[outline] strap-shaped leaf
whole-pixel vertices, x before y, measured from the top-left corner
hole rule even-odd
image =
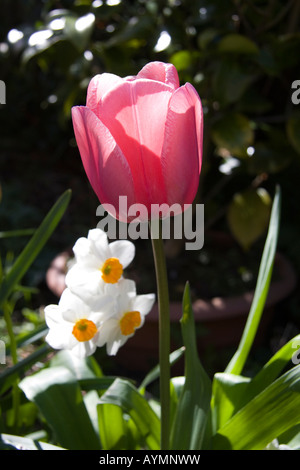
[[[24,379],[19,385],[25,394],[28,400],[32,401],[37,405],[47,422],[54,432],[58,444],[67,449],[72,450],[96,450],[100,449],[100,441],[93,427],[83,400],[80,387],[73,374],[66,367],[50,367]]]
[[[258,373],[250,382],[242,400],[244,405],[249,401],[261,392],[275,380],[292,359],[294,354],[297,352],[296,347],[300,348],[300,335],[298,335],[292,339],[285,344],[281,349],[277,351]]]
[[[127,424],[124,418],[123,410],[119,406],[111,404],[106,403],[97,406],[98,414],[99,432],[102,446],[104,450],[128,450],[128,433]]]
[[[57,226],[63,215],[69,203],[71,195],[71,191],[67,190],[57,201],[51,209],[19,256],[6,276],[4,277],[0,287],[0,309],[7,298],[14,288],[15,285],[20,281],[27,271]]]
[[[23,359],[16,364],[10,367],[5,368],[3,372],[0,375],[0,394],[2,394],[16,382],[17,377],[21,376],[27,370],[34,364],[43,358],[48,354],[50,350],[50,346],[48,344],[44,344],[38,348],[32,353],[28,356]]]
[[[119,406],[126,413],[131,417],[147,445],[150,450],[159,450],[160,446],[160,422],[158,417],[153,410],[146,399],[139,392],[129,381],[117,378],[101,398],[99,404],[111,404]]]
[[[181,325],[183,340],[185,348],[185,381],[181,395],[179,400],[171,434],[171,449],[176,450],[201,450],[202,444],[206,430],[207,418],[210,409],[211,391],[211,384],[209,379],[199,360],[196,341],[195,326],[191,302],[189,286],[187,282],[185,289],[183,300],[183,313],[181,321]]]
[[[287,372],[265,389],[232,417],[218,432],[213,438],[213,448],[218,450],[222,449],[243,450],[258,450],[263,449],[276,438],[300,422],[300,366],[297,366]]]
[[[241,374],[251,348],[258,328],[265,304],[268,292],[272,274],[275,254],[276,252],[280,215],[281,193],[280,188],[277,187],[272,207],[268,233],[263,253],[253,300],[247,320],[240,343],[236,352],[224,372],[238,375]]]
[[[219,373],[215,373],[213,380],[213,396],[211,404],[212,412],[212,422],[214,433],[227,422],[240,406],[240,402],[242,401],[250,380],[250,378],[245,377],[233,374]]]

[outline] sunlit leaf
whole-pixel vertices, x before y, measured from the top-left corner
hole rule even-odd
[[[278,379],[265,389],[232,417],[217,433],[213,439],[213,445],[214,449],[250,450],[262,450],[272,441],[293,426],[300,423],[300,366],[296,366]]]
[[[223,52],[239,54],[254,55],[259,54],[259,49],[255,42],[247,37],[240,34],[232,33],[233,34],[228,34],[222,38],[219,42],[218,48],[220,52],[225,53]]]
[[[125,421],[122,409],[117,405],[105,403],[105,404],[98,405],[99,432],[102,445],[104,450],[124,450],[128,449],[127,428],[127,424]]]
[[[145,397],[141,395],[135,387],[129,382],[125,380],[117,378],[111,386],[100,399],[99,406],[103,404],[111,404],[119,406],[126,413],[131,417],[144,440],[150,450],[159,450],[160,446],[160,423],[159,419],[150,406]]]
[[[300,335],[298,335],[289,341],[274,354],[271,358],[260,370],[254,377],[249,384],[245,395],[242,399],[242,403],[246,403],[248,401],[256,395],[261,392],[275,380],[286,366],[288,365],[293,358],[294,354],[297,354],[297,351],[300,347]]]
[[[213,380],[213,387],[212,410],[213,429],[216,431],[221,427],[225,425],[227,421],[231,418],[242,399],[250,380],[249,378],[237,375],[222,373],[215,373]]]
[[[179,72],[187,69],[193,65],[195,61],[196,56],[193,52],[186,50],[182,50],[175,53],[170,57],[170,61],[176,68]]]
[[[227,220],[232,234],[244,250],[248,250],[257,239],[266,231],[268,226],[272,202],[271,198],[268,193],[264,188],[252,188],[234,195],[233,199],[230,204],[227,211]]]
[[[80,388],[73,374],[66,367],[50,367],[22,380],[19,385],[25,394],[27,399],[35,403],[53,431],[58,443],[63,447],[72,450],[95,450],[100,449],[100,441],[94,430],[85,406]]]

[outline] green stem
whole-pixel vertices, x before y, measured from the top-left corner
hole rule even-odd
[[[156,238],[151,227],[151,236],[156,275],[158,301],[159,317],[159,353],[160,375],[160,391],[161,413],[161,450],[169,450],[170,420],[170,364],[169,360],[170,350],[170,321],[169,300],[168,283],[166,263],[160,222],[158,238]]]

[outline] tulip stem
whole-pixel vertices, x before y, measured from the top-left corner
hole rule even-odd
[[[160,376],[160,392],[161,414],[161,450],[169,450],[170,420],[170,364],[169,360],[170,348],[170,323],[169,300],[169,295],[166,262],[162,237],[162,225],[160,220],[159,224],[155,225],[156,231],[154,228],[154,223],[150,224],[152,245],[156,275],[158,301],[159,319],[159,354]]]

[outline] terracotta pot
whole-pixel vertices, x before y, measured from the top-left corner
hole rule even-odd
[[[193,304],[195,323],[203,330],[198,339],[198,347],[200,355],[208,348],[217,350],[226,347],[237,346],[240,340],[251,305],[254,291],[250,291],[243,295],[223,298],[217,297],[207,300],[198,299]],[[145,324],[121,349],[115,359],[118,364],[129,370],[140,371],[149,371],[149,368],[158,363],[158,308],[156,304],[147,316]],[[289,295],[296,285],[296,276],[293,268],[288,260],[282,254],[276,254],[274,270],[275,268],[279,279],[271,283],[265,307],[259,327],[256,340],[258,343],[264,336],[273,314],[274,306]],[[69,250],[55,257],[47,273],[46,280],[51,291],[59,297],[65,287],[65,277],[67,262],[71,255]],[[181,302],[171,302],[170,307],[171,329],[179,327],[179,323],[182,313],[182,307]],[[171,341],[172,350],[182,346],[175,341]]]

